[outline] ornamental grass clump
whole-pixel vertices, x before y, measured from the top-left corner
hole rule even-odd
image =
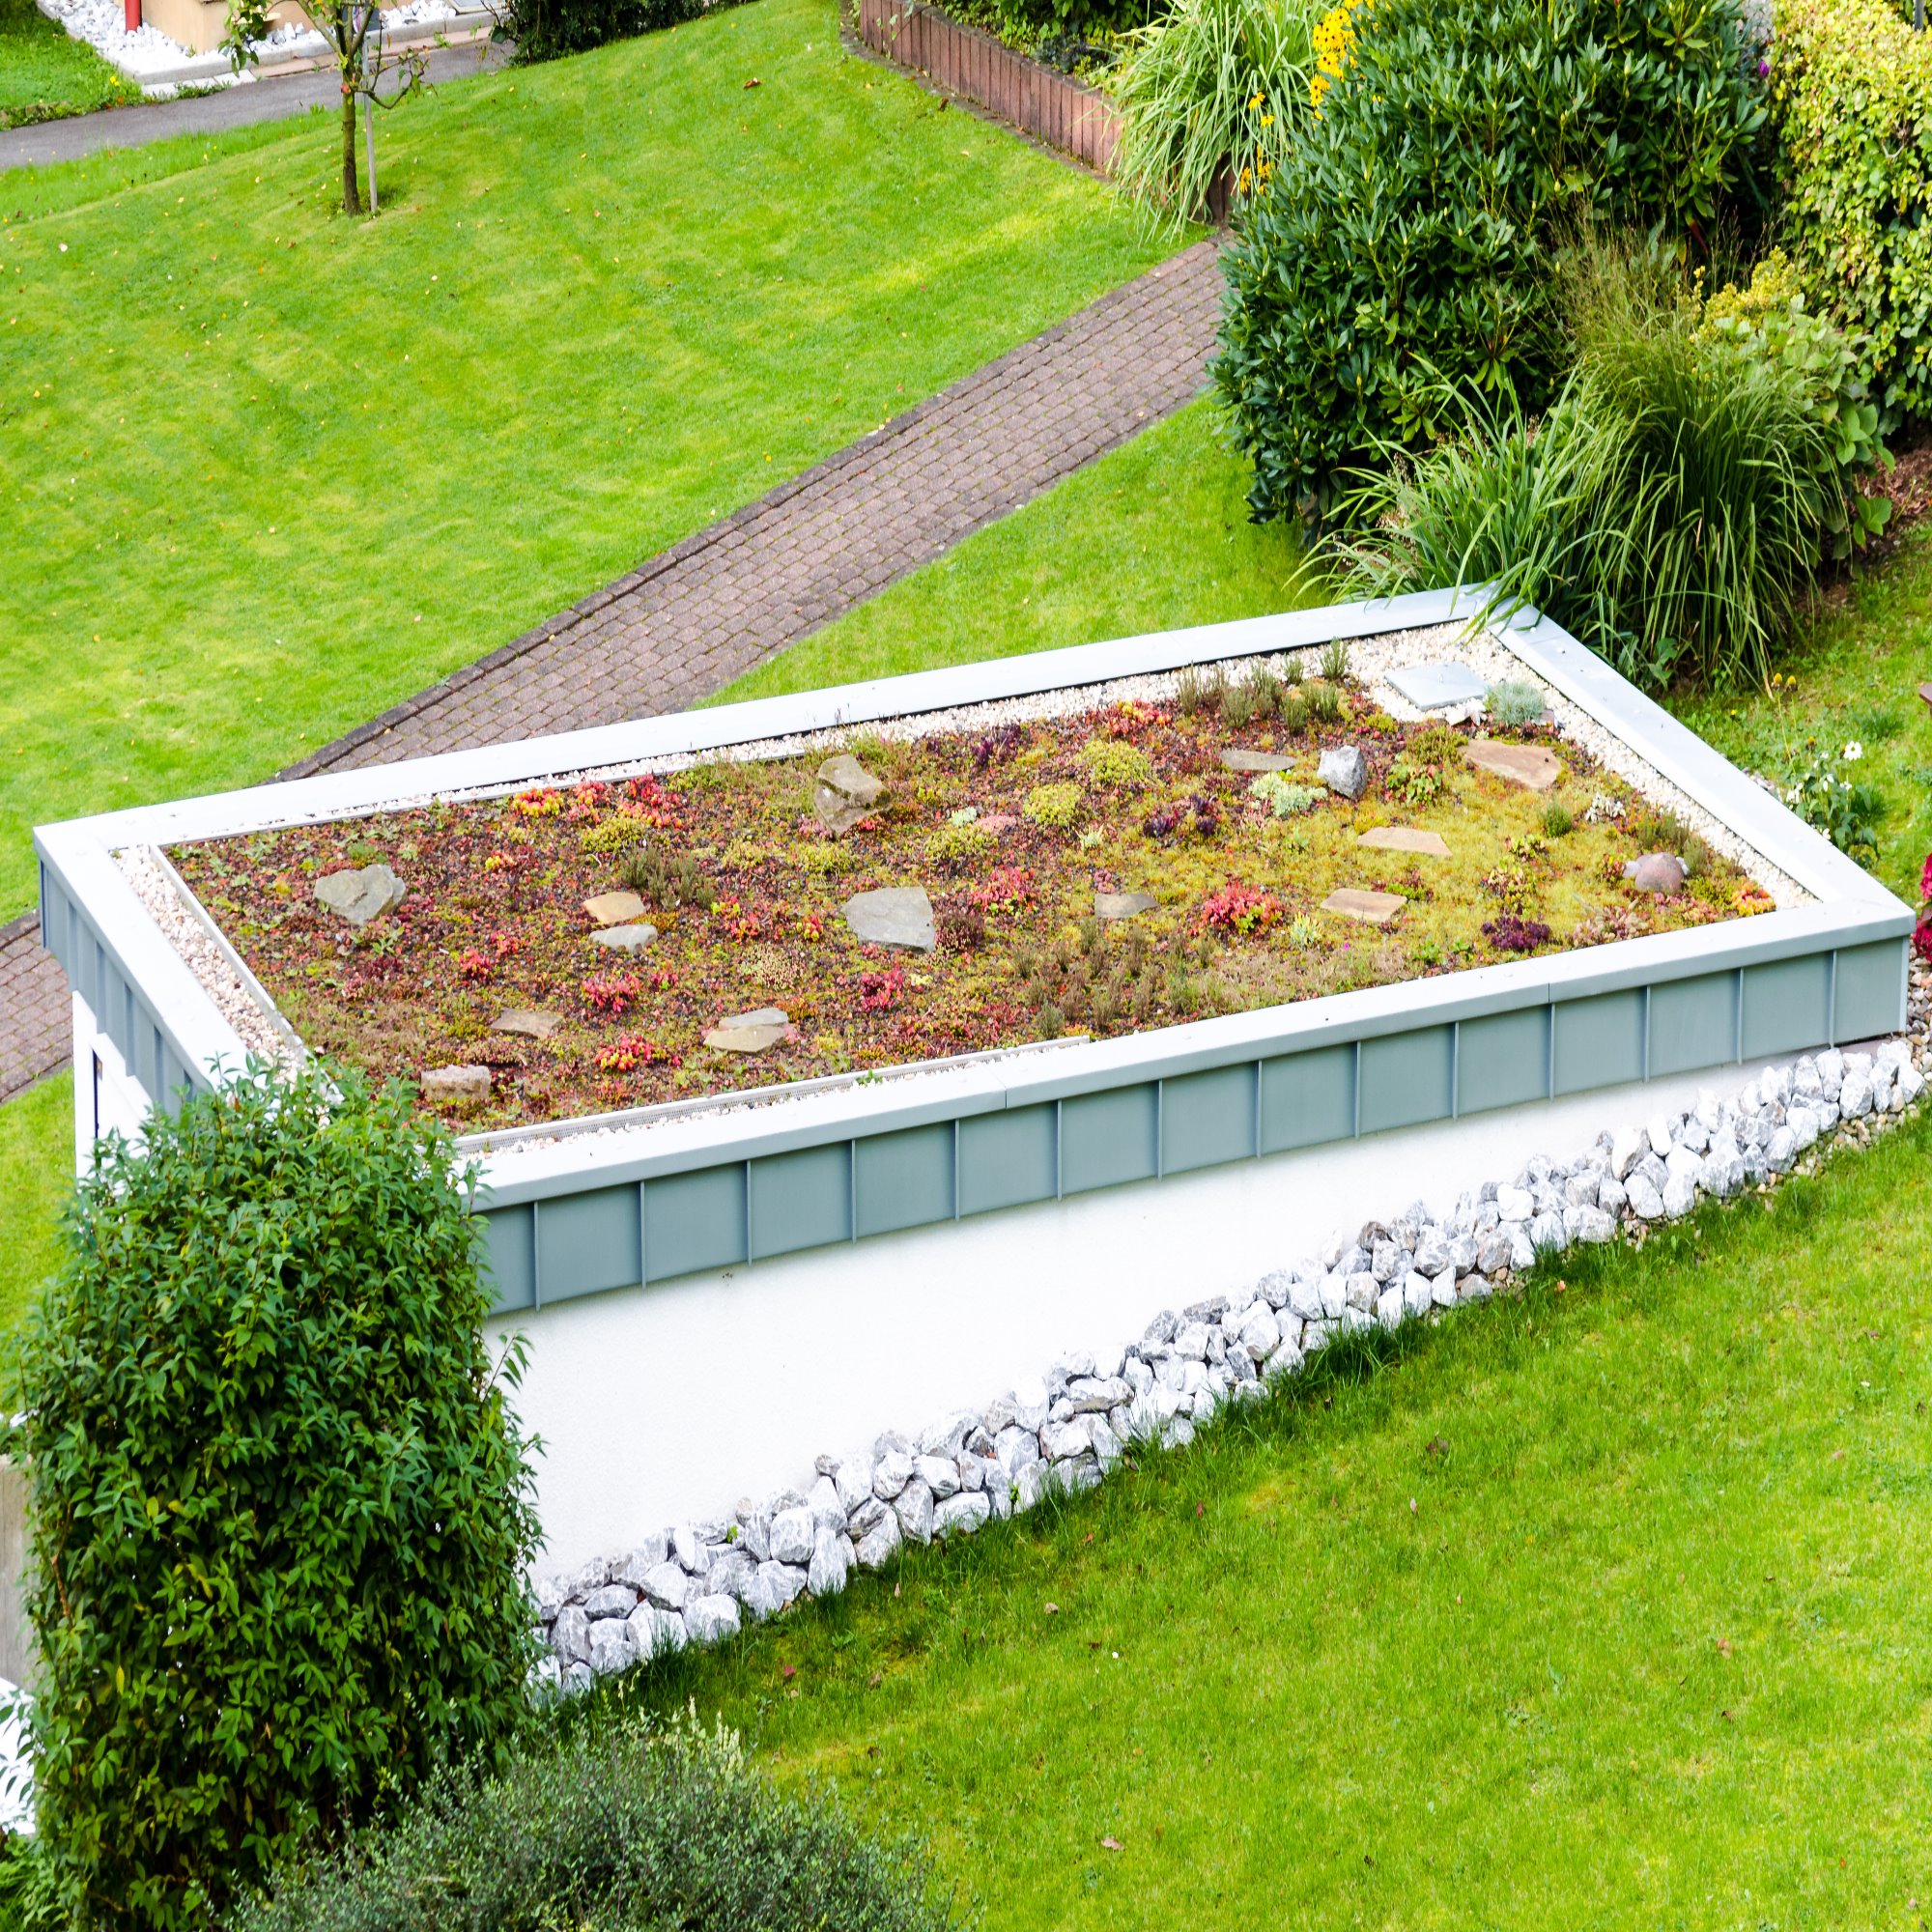
[[[1160,227],[1171,229],[1204,214],[1216,183],[1226,171],[1237,201],[1264,187],[1279,165],[1291,129],[1309,113],[1308,87],[1313,71],[1312,23],[1315,10],[1309,0],[1180,0],[1163,18],[1128,37],[1125,53],[1109,78],[1122,129],[1111,170],[1118,185]]]
[[[1529,602],[1611,661],[1626,677],[1655,687],[1689,675],[1706,686],[1768,678],[1774,653],[1789,637],[1823,557],[1849,553],[1884,524],[1888,504],[1863,496],[1858,484],[1889,462],[1844,337],[1794,298],[1762,305],[1711,301],[1642,245],[1609,243],[1580,250],[1566,280],[1577,363],[1548,413],[1533,425],[1516,406],[1466,399],[1461,433],[1411,466],[1391,448],[1386,473],[1359,472],[1346,522],[1370,534],[1330,544],[1358,595],[1491,582],[1493,610]]]
[[[30,1316],[20,1350],[11,1451],[29,1471],[32,1622],[41,1664],[32,1713],[39,1832],[73,1922],[185,1931],[209,1925],[300,1846],[362,1826],[455,1756],[495,1763],[524,1713],[535,1611],[523,1580],[537,1542],[526,1444],[509,1406],[522,1353],[495,1361],[482,1334],[493,1294],[478,1273],[472,1170],[460,1170],[445,1131],[412,1112],[409,1091],[310,1062],[291,1080],[260,1064],[145,1123],[146,1146],[107,1138],[67,1215],[62,1267]]]
[[[1765,110],[1734,0],[1380,0],[1351,15],[1354,39],[1318,109],[1299,120],[1266,186],[1249,202],[1225,259],[1230,288],[1212,377],[1255,472],[1248,501],[1258,520],[1297,517],[1322,527],[1345,518],[1350,472],[1391,447],[1422,452],[1458,422],[1462,388],[1534,414],[1554,398],[1568,355],[1550,274],[1561,239],[1578,220],[1610,220],[1679,236],[1755,197],[1751,152]]]

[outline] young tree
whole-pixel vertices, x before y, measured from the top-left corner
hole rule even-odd
[[[380,0],[295,0],[311,25],[329,44],[341,81],[343,209],[349,215],[362,213],[355,151],[356,99],[366,98],[370,112],[394,106],[426,84],[426,58],[420,49],[385,55],[382,43]],[[237,73],[255,63],[270,26],[269,13],[275,0],[232,0],[222,46]],[[386,99],[380,90],[385,78],[395,81]],[[371,182],[372,213],[375,182]]]

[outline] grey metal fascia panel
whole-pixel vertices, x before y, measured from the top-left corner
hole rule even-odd
[[[38,828],[33,838],[44,874],[56,881],[71,911],[71,944],[98,944],[135,993],[139,1005],[196,1086],[208,1086],[212,1065],[242,1065],[247,1055],[242,1041],[136,896],[107,849],[89,835],[86,820],[71,825]],[[165,1094],[150,1094],[152,1101],[164,1102]]]

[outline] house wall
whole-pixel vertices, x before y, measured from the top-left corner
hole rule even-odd
[[[867,1446],[886,1428],[915,1431],[949,1410],[979,1406],[1070,1350],[1103,1351],[1140,1335],[1154,1313],[1221,1293],[1314,1252],[1332,1232],[1399,1213],[1419,1196],[1440,1209],[1486,1179],[1514,1176],[1534,1152],[1580,1152],[1601,1129],[1692,1106],[1703,1088],[1730,1096],[1770,1063],[1755,1061],[1710,1074],[1654,1080],[1238,1164],[565,1302],[493,1321],[497,1344],[521,1333],[530,1353],[516,1407],[526,1426],[544,1439],[537,1485],[547,1564],[568,1569],[678,1521],[702,1518],[787,1484],[809,1488],[811,1457]]]

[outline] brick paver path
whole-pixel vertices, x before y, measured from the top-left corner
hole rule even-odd
[[[71,1004],[66,976],[39,943],[39,916],[31,914],[0,926],[0,1102],[58,1068],[69,1057],[71,1049]]]
[[[980,370],[745,509],[640,565],[627,576],[283,773],[295,777],[644,716],[684,707],[885,587],[1189,400],[1200,389],[1217,318],[1221,282],[1213,241],[1205,241]],[[40,946],[33,916],[0,928],[0,1100],[56,1068],[69,1055],[70,1010],[64,975]]]
[[[502,648],[292,767],[290,777],[577,728],[684,708],[935,556],[1187,401],[1199,391],[1218,315],[1221,279],[1210,239],[1097,301],[723,522],[697,533]]]

